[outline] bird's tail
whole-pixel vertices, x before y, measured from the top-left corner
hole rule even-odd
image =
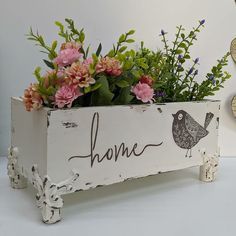
[[[206,114],[206,116],[204,126],[205,130],[207,128],[211,121],[214,116],[214,114],[210,112]]]

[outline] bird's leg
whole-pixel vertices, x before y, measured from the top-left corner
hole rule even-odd
[[[189,158],[193,157],[192,156],[192,149],[190,149],[190,153]]]
[[[186,158],[188,155],[189,150],[188,148],[185,156]]]

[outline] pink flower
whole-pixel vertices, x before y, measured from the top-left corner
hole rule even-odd
[[[57,72],[57,76],[59,79],[63,79],[64,77],[64,68],[59,68],[59,70]]]
[[[137,99],[143,101],[141,102],[146,103],[148,102],[153,103],[153,101],[155,101],[153,97],[154,97],[154,91],[148,84],[139,82],[140,83],[136,84],[133,88],[132,86],[131,92],[133,92],[136,96]]]
[[[65,73],[66,75],[65,80],[67,84],[71,85],[78,86],[81,88],[90,86],[90,84],[94,84],[96,82],[94,78],[93,79],[90,73],[89,74],[89,70],[88,66],[82,63],[77,62],[72,64],[71,67],[66,68]]]
[[[104,72],[109,75],[114,76],[119,76],[122,72],[122,68],[119,60],[115,59],[116,58],[111,58],[107,56],[105,57],[100,59],[96,66],[96,72],[99,73]]]
[[[30,85],[26,90],[25,88],[23,99],[24,104],[27,111],[36,110],[37,110],[42,106],[43,102],[42,96],[41,96],[37,90],[37,84],[30,84]]]
[[[93,63],[93,59],[92,58],[88,58],[83,61],[83,65],[89,66],[89,65]]]
[[[79,52],[80,46],[79,44],[71,42],[67,42],[69,43],[63,43],[57,57],[54,59],[54,63],[55,63],[60,67],[71,65],[74,62],[80,59],[83,55],[83,54]]]
[[[77,98],[83,94],[78,90],[78,89],[73,86],[70,86],[66,85],[64,86],[63,86],[56,92],[55,97],[55,104],[58,108],[62,108],[66,106],[69,108],[72,106],[72,102]]]

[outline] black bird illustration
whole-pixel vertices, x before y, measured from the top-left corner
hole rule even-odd
[[[176,114],[173,114],[174,119],[173,121],[172,128],[172,132],[175,143],[181,148],[183,149],[187,149],[187,153],[186,153],[185,157],[187,157],[190,150],[190,154],[189,157],[193,156],[192,155],[192,148],[203,138],[208,135],[209,131],[206,130],[211,121],[214,116],[214,114],[210,112],[206,114],[205,120],[204,127],[203,127],[190,116],[187,112],[183,110],[179,110]]]

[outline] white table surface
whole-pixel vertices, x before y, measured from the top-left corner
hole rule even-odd
[[[55,225],[46,225],[41,222],[40,210],[35,207],[35,191],[31,185],[27,189],[21,190],[15,190],[10,188],[8,178],[6,172],[6,158],[0,158],[0,236],[11,236],[22,235],[31,236],[44,235],[85,236],[89,235],[120,236],[140,235],[145,236],[219,236],[236,236],[236,158],[223,158],[220,162],[220,168],[217,180],[213,183],[203,183],[198,180],[198,168],[193,168],[130,181],[105,187],[64,196],[65,204],[62,210],[63,220]]]

